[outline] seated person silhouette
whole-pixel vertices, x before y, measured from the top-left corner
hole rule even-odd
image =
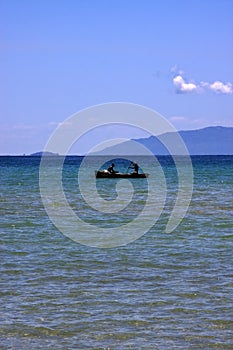
[[[113,162],[112,165],[111,164],[108,168],[108,172],[111,174],[115,174],[116,173],[114,169],[115,164]]]
[[[134,162],[131,162],[131,164],[129,168],[133,168],[134,169],[133,173],[136,174],[138,174],[139,168],[138,164]]]
[[[138,174],[139,167],[137,163],[133,163],[134,171],[134,173]]]

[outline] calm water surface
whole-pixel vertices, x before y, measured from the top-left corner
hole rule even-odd
[[[145,235],[133,243],[122,247],[107,249],[97,249],[81,245],[67,238],[54,227],[47,215],[41,201],[38,182],[39,168],[39,159],[34,157],[0,157],[0,212],[1,216],[0,231],[0,251],[1,257],[0,278],[0,348],[21,350],[56,349],[231,349],[233,345],[232,329],[233,324],[232,295],[233,280],[232,261],[232,216],[233,212],[232,189],[233,157],[193,157],[194,177],[194,190],[187,216],[171,235],[164,232],[170,209],[174,202],[177,188],[177,175],[171,159],[164,157],[159,159],[163,167],[167,182],[167,199],[164,211],[156,225]],[[92,210],[83,202],[78,190],[77,173],[80,157],[70,157],[65,161],[63,183],[69,203],[77,213],[81,211],[83,219],[96,221],[99,225],[104,222],[111,222],[111,217],[93,215]],[[136,182],[135,205],[126,220],[131,220],[131,215],[136,215],[146,198],[143,185]],[[97,185],[99,191],[109,195],[112,200],[115,195],[114,185],[101,180]],[[112,224],[118,224],[116,215],[112,220]]]

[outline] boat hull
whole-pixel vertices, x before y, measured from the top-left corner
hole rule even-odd
[[[138,173],[140,174],[134,173],[111,173],[104,171],[96,171],[95,174],[96,178],[146,178],[150,175],[149,174],[143,173]]]

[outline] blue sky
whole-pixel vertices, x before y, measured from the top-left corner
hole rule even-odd
[[[178,130],[187,129],[196,129],[211,125],[233,126],[233,39],[233,2],[229,0],[174,1],[134,0],[81,0],[55,1],[3,0],[0,3],[0,61],[0,91],[1,95],[0,110],[1,125],[0,154],[28,154],[42,149],[52,131],[69,116],[84,108],[97,104],[118,101],[136,103],[154,109],[170,121]],[[86,151],[87,143],[80,146],[81,153]],[[132,133],[132,137],[141,135]]]

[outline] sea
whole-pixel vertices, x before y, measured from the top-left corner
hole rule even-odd
[[[54,350],[89,349],[123,350],[132,349],[164,350],[173,349],[233,349],[233,309],[232,305],[233,275],[232,255],[233,249],[233,156],[192,156],[193,178],[193,192],[186,214],[172,232],[167,232],[166,226],[175,203],[179,182],[176,166],[172,157],[156,157],[165,180],[165,200],[159,216],[145,233],[139,223],[136,229],[137,237],[129,242],[126,233],[125,240],[106,248],[78,238],[84,235],[82,225],[73,227],[71,222],[69,229],[75,231],[73,236],[66,235],[51,217],[41,196],[39,179],[41,158],[33,156],[0,156],[0,350],[29,350],[50,349]],[[132,222],[139,216],[148,198],[147,179],[124,180],[126,187],[123,194],[134,190],[130,204],[117,212],[102,212],[92,207],[92,203],[85,200],[79,187],[78,174],[83,157],[67,156],[64,161],[62,171],[62,185],[66,200],[75,215],[97,232],[107,229],[124,234],[124,225]],[[118,185],[123,180],[113,179],[98,179],[85,177],[86,189],[91,188],[89,181],[95,181],[98,195],[111,205],[117,197]],[[128,160],[114,158],[115,168],[126,172]],[[47,170],[49,178],[52,169],[58,166],[56,158],[48,158]],[[60,213],[59,200],[49,204],[55,213]],[[156,207],[150,206],[148,220],[156,216]],[[152,171],[153,163],[146,159],[139,159],[139,164],[148,162],[148,169]],[[100,163],[100,159],[93,158],[93,163]]]

